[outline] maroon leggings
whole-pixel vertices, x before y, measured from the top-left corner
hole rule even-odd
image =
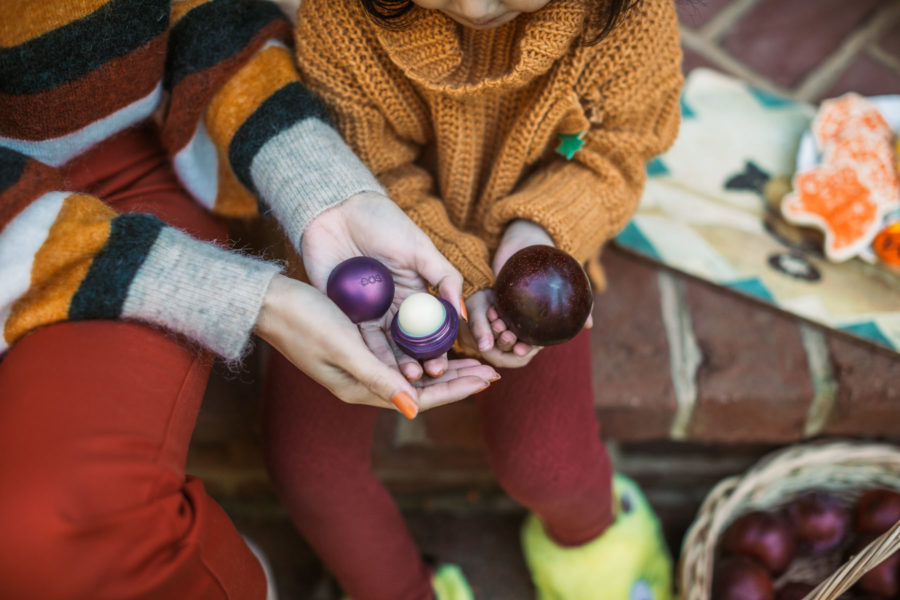
[[[297,527],[334,574],[352,600],[420,600],[433,598],[429,571],[418,552],[391,497],[371,471],[370,458],[377,408],[343,403],[277,355],[272,354],[267,381],[264,431],[268,465],[279,493]],[[500,370],[504,378],[476,397],[489,461],[501,485],[510,495],[540,517],[552,536],[563,545],[578,545],[598,536],[611,522],[611,469],[594,414],[588,333],[583,332],[571,342],[542,350],[526,368]]]

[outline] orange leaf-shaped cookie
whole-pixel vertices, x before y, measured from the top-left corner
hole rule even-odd
[[[782,202],[782,213],[788,221],[798,224],[815,226],[825,232],[825,253],[829,260],[839,262],[853,257],[871,242],[877,232],[881,218],[881,210],[869,187],[862,182],[856,170],[850,166],[826,166],[817,167],[809,171],[796,174],[794,178],[794,191],[787,195]]]
[[[839,97],[823,102],[812,124],[812,130],[819,148],[824,148],[836,138],[847,135],[853,136],[863,132],[867,132],[882,138],[889,143],[893,140],[893,131],[876,105],[856,93],[849,93]]]
[[[823,164],[838,166],[849,166],[855,168],[861,179],[873,192],[877,201],[889,210],[900,206],[900,178],[895,167],[895,155],[893,147],[881,137],[865,131],[852,136],[846,135],[834,139],[826,148],[823,157]]]

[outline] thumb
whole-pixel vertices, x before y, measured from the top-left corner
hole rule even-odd
[[[467,321],[467,315],[462,295],[463,285],[463,277],[445,256],[441,254],[428,237],[422,234],[416,244],[420,247],[416,254],[416,260],[415,269],[428,283],[438,290],[439,295],[445,299],[456,308],[458,315]]]
[[[364,351],[359,352],[358,356],[350,357],[345,367],[352,376],[372,395],[387,403],[391,404],[408,419],[413,419],[419,410],[417,393],[398,369],[390,367],[381,361],[364,346]]]

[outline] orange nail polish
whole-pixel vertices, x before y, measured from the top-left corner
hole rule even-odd
[[[418,411],[418,407],[408,393],[404,391],[400,391],[392,398],[392,402],[397,409],[408,419],[413,419],[416,415]]]
[[[497,376],[489,380],[490,383],[493,383],[500,380],[502,377],[499,375],[497,375]]]
[[[467,308],[463,297],[460,297],[460,303],[461,315],[460,315],[465,322],[468,322],[468,319]]]

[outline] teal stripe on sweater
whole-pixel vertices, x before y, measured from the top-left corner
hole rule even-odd
[[[94,258],[87,274],[72,299],[69,309],[69,319],[76,320],[101,319],[116,319],[120,317],[131,283],[144,261],[164,225],[162,221],[149,215],[131,214],[116,217],[111,222],[110,234],[106,244]]]
[[[166,31],[169,23],[169,2],[165,0],[112,0],[84,18],[72,22],[16,46],[0,49],[0,92],[12,95],[30,94],[53,88],[78,79],[111,60],[128,54]],[[4,20],[14,18],[4,13],[0,18]]]
[[[250,191],[258,192],[250,173],[252,162],[261,147],[271,139],[298,122],[310,118],[316,118],[327,124],[330,120],[327,109],[322,101],[298,82],[291,82],[278,90],[263,102],[238,129],[229,145],[228,154],[229,161],[236,176]]]
[[[282,21],[286,27],[285,32],[289,31],[288,22],[279,8],[272,3],[255,0],[214,0],[190,10],[171,30],[167,60],[165,87],[170,91],[182,80],[190,75],[207,69],[236,55],[249,44],[257,32],[273,21]]]

